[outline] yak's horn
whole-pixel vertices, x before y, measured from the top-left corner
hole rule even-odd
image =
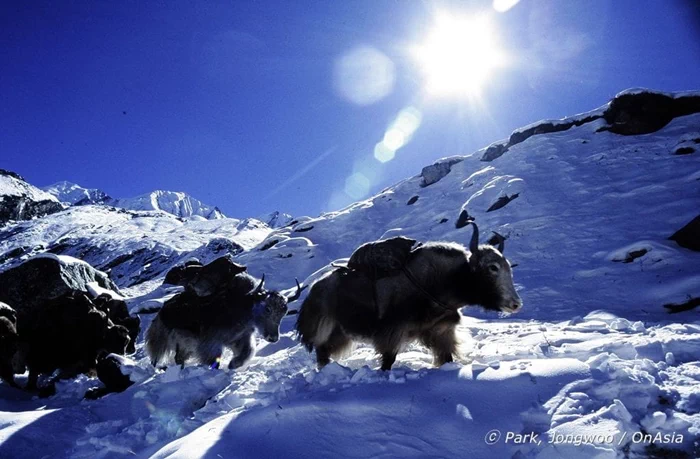
[[[264,290],[265,274],[263,274],[261,278],[260,282],[257,286],[252,293],[254,295],[260,295],[263,291]]]
[[[298,279],[295,279],[296,285],[297,285],[297,289],[295,293],[287,298],[287,301],[290,302],[296,301],[300,296],[303,291],[303,290],[307,288],[307,286],[302,287],[299,283]]]
[[[478,227],[474,221],[470,221],[469,224],[473,225],[473,232],[469,247],[471,253],[474,255],[478,252],[479,238],[479,231]]]

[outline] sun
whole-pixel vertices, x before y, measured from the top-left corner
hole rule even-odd
[[[422,44],[413,48],[413,54],[425,76],[425,88],[428,93],[435,96],[478,96],[484,85],[495,70],[504,65],[506,59],[503,51],[499,48],[493,28],[488,16],[461,16],[442,13],[435,16],[434,26]]]

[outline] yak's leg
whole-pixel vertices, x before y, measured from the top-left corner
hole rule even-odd
[[[330,357],[340,355],[351,344],[351,340],[339,327],[335,327],[328,339],[324,344],[317,347],[316,351],[318,368],[321,369],[330,362]]]
[[[175,362],[175,363],[181,367],[181,369],[184,369],[185,363],[189,356],[189,353],[178,344],[176,344],[175,357],[174,356]]]
[[[37,385],[38,381],[39,373],[31,369],[30,368],[26,386],[25,387],[26,390],[33,391],[37,390]]]
[[[452,362],[457,348],[457,342],[455,334],[455,325],[451,323],[446,324],[441,324],[423,332],[421,336],[422,343],[432,351],[434,356],[434,364],[439,367],[445,363]]]
[[[12,387],[19,388],[17,384],[14,379],[14,372],[11,364],[3,364],[0,369],[0,379],[4,380],[8,384]]]
[[[390,352],[386,352],[382,353],[382,361],[381,370],[387,371],[390,370],[396,360],[397,352],[393,351],[388,351]]]
[[[197,359],[202,365],[202,363],[210,367],[216,363],[217,359],[221,356],[222,352],[222,347],[221,343],[205,340],[198,342],[196,346],[195,353]]]
[[[252,338],[252,334],[245,334],[245,335],[232,343],[231,347],[234,354],[234,356],[231,360],[228,366],[229,369],[234,369],[239,368],[244,365],[253,353]]]
[[[396,359],[396,357],[404,341],[403,330],[397,329],[391,329],[374,338],[374,346],[377,351],[382,357],[382,361],[381,370],[390,370]]]

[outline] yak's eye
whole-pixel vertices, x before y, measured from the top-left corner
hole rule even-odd
[[[493,273],[498,273],[500,269],[500,267],[496,264],[493,264],[489,265],[489,270]]]

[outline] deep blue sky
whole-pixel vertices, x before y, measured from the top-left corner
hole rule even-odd
[[[297,215],[314,215],[353,201],[342,193],[347,177],[358,171],[372,179],[371,193],[420,171],[422,167],[443,156],[468,153],[507,136],[514,129],[540,119],[562,117],[595,108],[624,88],[642,86],[665,90],[700,89],[700,10],[689,1],[522,1],[507,13],[492,13],[502,46],[513,60],[489,80],[479,102],[424,98],[420,72],[407,49],[425,37],[435,9],[489,11],[492,2],[350,1],[229,1],[225,2],[47,1],[0,1],[0,167],[16,171],[40,187],[63,179],[104,190],[115,197],[129,197],[156,189],[185,191],[235,217],[252,216],[277,209]],[[387,56],[395,65],[396,82],[388,96],[368,106],[357,106],[341,96],[334,82],[335,63],[358,46],[370,46]],[[371,157],[373,149],[399,111],[410,104],[422,112],[422,123],[411,142],[390,162],[382,166]]]

